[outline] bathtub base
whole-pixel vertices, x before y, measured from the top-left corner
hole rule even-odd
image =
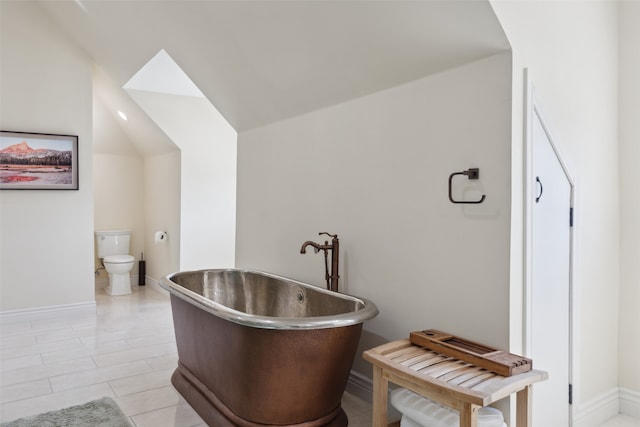
[[[175,388],[198,414],[209,426],[224,427],[270,427],[265,424],[257,424],[239,417],[232,412],[185,367],[179,364],[172,376],[171,381]],[[335,410],[319,419],[303,423],[283,425],[279,424],[278,427],[348,427],[348,419],[343,409],[339,406]]]

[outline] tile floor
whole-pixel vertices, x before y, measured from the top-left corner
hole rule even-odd
[[[148,287],[134,287],[134,293],[127,296],[112,297],[99,290],[96,295],[97,311],[83,310],[1,320],[0,326],[0,422],[6,421],[74,405],[105,396],[113,397],[135,427],[170,427],[205,426],[202,420],[179,395],[170,383],[170,376],[178,362],[170,308],[168,297]],[[344,394],[344,407],[350,419],[350,426],[363,427],[371,425],[370,405],[351,395]]]
[[[173,427],[206,426],[201,419],[179,395],[170,384],[170,375],[178,362],[168,297],[148,287],[134,287],[133,295],[112,297],[99,290],[96,296],[97,308],[95,313],[89,310],[3,319],[0,324],[0,422],[6,421],[74,405],[105,396],[113,397],[135,427]],[[348,415],[351,427],[366,427],[371,425],[371,405],[349,394],[344,394],[343,406]],[[607,423],[602,427],[640,427],[640,421],[629,417],[619,416]]]
[[[632,418],[631,416],[620,415],[608,421],[600,427],[640,427],[640,420],[636,418]]]

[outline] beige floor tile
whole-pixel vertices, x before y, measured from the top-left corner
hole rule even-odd
[[[57,314],[50,317],[31,321],[31,333],[41,333],[47,331],[53,331],[63,329],[67,329],[71,327],[70,319],[63,315]]]
[[[372,412],[371,405],[364,401],[350,394],[344,393],[342,400],[342,406],[349,420],[349,427],[370,427],[372,424]]]
[[[119,340],[117,341],[110,341],[105,343],[91,344],[84,344],[81,348],[65,349],[54,351],[41,354],[45,364],[52,364],[90,356],[111,353],[118,351],[123,351],[130,348],[124,340]]]
[[[0,333],[3,338],[20,334],[23,334],[31,332],[31,322],[14,318],[7,317],[2,319],[2,324],[0,328]]]
[[[7,336],[2,335],[2,337],[0,340],[0,348],[6,349],[14,347],[25,346],[36,344],[36,340],[33,335],[23,334]],[[0,335],[2,332],[0,330]]]
[[[49,343],[39,344],[15,347],[4,349],[4,348],[0,350],[0,359],[4,360],[14,358],[28,356],[48,352],[64,349],[73,349],[82,347],[81,341],[77,338],[73,338]]]
[[[11,370],[29,367],[39,366],[43,364],[42,358],[40,354],[35,355],[19,357],[11,359],[7,359],[0,362],[0,372],[10,371]]]
[[[640,419],[634,418],[624,415],[619,415],[613,419],[603,424],[601,427],[640,427]]]
[[[172,406],[178,405],[179,401],[178,394],[173,387],[168,386],[160,388],[146,391],[126,396],[118,397],[115,399],[122,411],[128,416],[132,416]]]
[[[55,364],[34,366],[11,370],[0,373],[0,384],[5,385],[9,385],[43,378],[47,378],[77,372],[94,369],[97,367],[91,358],[86,357],[81,359],[60,362]]]
[[[175,370],[178,364],[178,359],[177,350],[172,353],[161,356],[145,359],[146,362],[155,370],[163,370],[168,369]]]
[[[110,384],[115,393],[119,397],[129,395],[143,391],[150,390],[171,385],[170,380],[173,369],[167,369],[165,370],[159,370],[116,380],[110,381]]]
[[[202,419],[198,415],[191,407],[185,404],[181,404],[133,416],[132,419],[137,427],[193,427],[202,425],[206,425]]]
[[[74,338],[80,338],[88,336],[92,336],[96,334],[95,328],[91,328],[75,329],[70,326],[63,329],[57,329],[53,331],[40,332],[35,335],[36,342],[40,344],[51,343],[55,342],[62,341]]]
[[[152,368],[143,361],[136,361],[136,362],[114,365],[103,368],[91,369],[73,373],[52,377],[49,379],[52,389],[56,392],[93,384],[97,384],[114,380],[135,376],[141,373],[150,372]]]
[[[161,356],[175,351],[175,343],[164,343],[154,345],[128,349],[121,351],[93,356],[94,360],[99,367],[102,367],[119,364],[140,360],[156,356]]]
[[[41,379],[0,387],[0,401],[6,403],[21,400],[46,394],[51,393],[51,387],[48,378]]]
[[[151,334],[151,332],[139,337],[126,339],[127,344],[134,347],[148,346],[150,345],[170,343],[175,346],[175,336],[171,330],[167,333],[160,334],[156,332]]]

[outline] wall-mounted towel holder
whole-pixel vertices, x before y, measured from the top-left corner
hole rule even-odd
[[[448,193],[449,199],[451,203],[458,204],[477,204],[482,203],[485,199],[484,193],[479,200],[473,201],[466,201],[454,200],[452,194],[452,186],[453,178],[457,175],[464,175],[468,177],[468,179],[473,180],[479,179],[479,168],[471,168],[465,171],[452,173],[449,177],[448,186]]]

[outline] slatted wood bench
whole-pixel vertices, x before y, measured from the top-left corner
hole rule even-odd
[[[413,344],[408,340],[397,340],[363,352],[363,358],[373,364],[373,427],[387,427],[388,419],[388,382],[404,387],[443,405],[459,411],[460,415],[460,427],[477,427],[478,410],[516,392],[516,417],[517,427],[528,427],[531,419],[531,388],[534,383],[547,379],[547,372],[535,370],[507,377],[502,376],[458,359],[441,354]]]

